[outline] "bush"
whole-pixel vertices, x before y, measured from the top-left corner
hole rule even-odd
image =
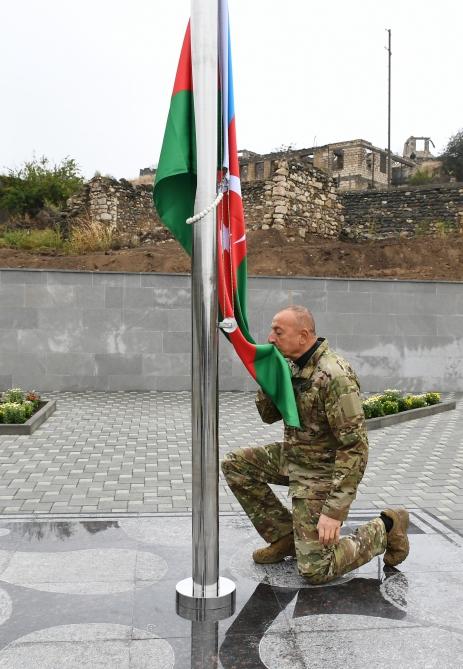
[[[382,402],[382,404],[384,415],[388,415],[398,413],[399,409],[398,402],[393,400],[386,400]]]
[[[19,424],[23,423],[27,420],[24,405],[16,402],[4,402],[0,407],[2,422],[9,424]]]
[[[408,183],[411,185],[424,185],[433,182],[434,178],[433,174],[426,170],[421,170],[419,169],[409,178]]]
[[[379,417],[384,415],[384,411],[382,403],[380,399],[381,396],[372,396],[363,402],[363,407],[366,419],[371,418]]]
[[[386,389],[383,393],[381,397],[387,399],[394,400],[392,401],[397,401],[402,395],[401,391],[394,389]]]
[[[417,395],[406,394],[404,397],[400,391],[388,389],[382,395],[374,395],[369,397],[363,401],[363,408],[366,419],[388,415],[416,408],[421,408],[428,405],[436,404],[440,402],[440,394],[437,392],[429,392],[425,394]]]
[[[25,162],[21,168],[14,170],[10,169],[7,175],[0,175],[0,208],[13,215],[26,215],[34,216],[46,206],[53,208],[61,208],[65,205],[68,198],[80,190],[84,181],[76,161],[68,157],[58,164],[52,165],[48,159],[44,156],[39,159],[34,158],[31,162]]]
[[[410,397],[411,403],[411,408],[422,408],[426,406],[427,405],[426,400],[424,395],[415,395],[417,396],[412,396]]]
[[[35,391],[30,391],[26,393],[19,388],[13,388],[4,392],[1,398],[0,405],[0,423],[19,424],[26,422],[39,407],[40,399],[40,395]]]
[[[432,405],[436,404],[440,402],[440,394],[436,392],[429,392],[424,395],[427,405]]]
[[[74,225],[71,231],[69,239],[65,246],[67,253],[81,254],[87,252],[104,251],[109,250],[116,242],[114,230],[110,228],[107,224],[93,220],[89,219],[82,219]]]
[[[5,403],[17,403],[22,404],[25,399],[25,393],[19,388],[10,389],[3,393],[1,401]]]

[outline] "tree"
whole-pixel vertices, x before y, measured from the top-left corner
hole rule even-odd
[[[443,167],[446,173],[455,177],[457,181],[463,181],[463,129],[461,129],[452,137],[450,139],[441,157],[443,162]]]
[[[34,158],[32,161],[26,162],[18,169],[10,169],[7,174],[0,175],[0,208],[5,210],[10,214],[35,216],[43,207],[60,208],[64,206],[68,198],[80,189],[84,181],[77,164],[75,160],[67,157],[58,164],[52,165],[48,159],[44,156],[39,159]]]
[[[409,178],[408,183],[410,185],[424,185],[434,182],[434,176],[429,172],[425,170],[418,170]]]

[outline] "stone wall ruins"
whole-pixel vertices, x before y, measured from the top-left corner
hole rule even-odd
[[[314,234],[329,238],[343,238],[357,241],[404,237],[463,230],[463,184],[443,184],[418,187],[404,187],[383,191],[372,190],[342,193],[337,192],[332,178],[322,171],[305,162],[280,160],[275,163],[272,176],[267,179],[242,184],[242,194],[248,230],[274,229],[284,232],[290,239],[307,237]],[[87,183],[79,195],[72,198],[63,217],[65,228],[86,217],[106,224],[117,231],[123,243],[131,244],[146,243],[170,239],[170,233],[160,222],[153,207],[151,185],[134,185],[124,180],[118,181],[104,177],[96,177]]]
[[[419,235],[457,231],[463,231],[463,184],[452,183],[417,187],[403,187],[386,191],[374,190],[339,194],[339,200],[344,206],[344,221],[341,237],[358,241],[415,236]]]
[[[273,175],[269,180],[242,184],[243,201],[248,229],[271,228],[286,231],[289,237],[299,236],[303,238],[310,232],[327,237],[338,237],[342,223],[342,205],[338,202],[333,180],[325,174],[306,164],[278,161]],[[78,195],[70,199],[66,216],[69,226],[78,219],[87,217],[105,223],[119,233],[125,241],[157,241],[169,238],[170,234],[160,222],[152,203],[152,185],[134,185],[124,180],[117,181],[106,177],[95,177],[89,181]]]
[[[276,168],[271,178],[265,181],[255,182],[243,185],[243,199],[247,224],[250,229],[275,229],[285,232],[288,237],[305,237],[309,232],[326,237],[338,238],[343,222],[342,206],[338,201],[333,180],[326,174],[305,163],[281,161],[277,161]]]
[[[166,228],[161,224],[153,206],[151,185],[134,185],[123,179],[119,181],[106,177],[95,177],[86,183],[83,190],[69,200],[65,219],[68,226],[86,218],[107,224],[111,228],[117,231],[123,242],[139,243],[141,241],[168,239],[170,235]]]

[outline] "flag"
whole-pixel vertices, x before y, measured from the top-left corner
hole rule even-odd
[[[298,414],[288,362],[272,344],[257,345],[249,332],[247,309],[247,258],[244,213],[240,187],[239,166],[236,138],[232,67],[227,0],[219,0],[219,55],[219,100],[221,115],[219,127],[219,153],[218,178],[224,190],[223,197],[217,209],[218,266],[217,270],[219,307],[222,317],[230,326],[224,331],[246,368],[279,410],[286,424],[290,426],[300,427]],[[188,25],[181,52],[153,192],[154,203],[161,219],[187,252],[191,254],[192,230],[185,220],[193,215],[196,189],[196,158],[190,25]]]

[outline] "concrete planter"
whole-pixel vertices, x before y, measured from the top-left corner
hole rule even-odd
[[[451,410],[456,408],[456,403],[453,399],[452,401],[444,401],[437,404],[420,408],[412,409],[398,413],[366,420],[366,424],[369,431],[383,428],[408,421],[433,415],[439,413]]]
[[[0,423],[0,435],[30,435],[55,412],[57,401],[55,400],[50,401],[42,400],[39,403],[39,408],[25,423],[19,424],[6,424]]]

